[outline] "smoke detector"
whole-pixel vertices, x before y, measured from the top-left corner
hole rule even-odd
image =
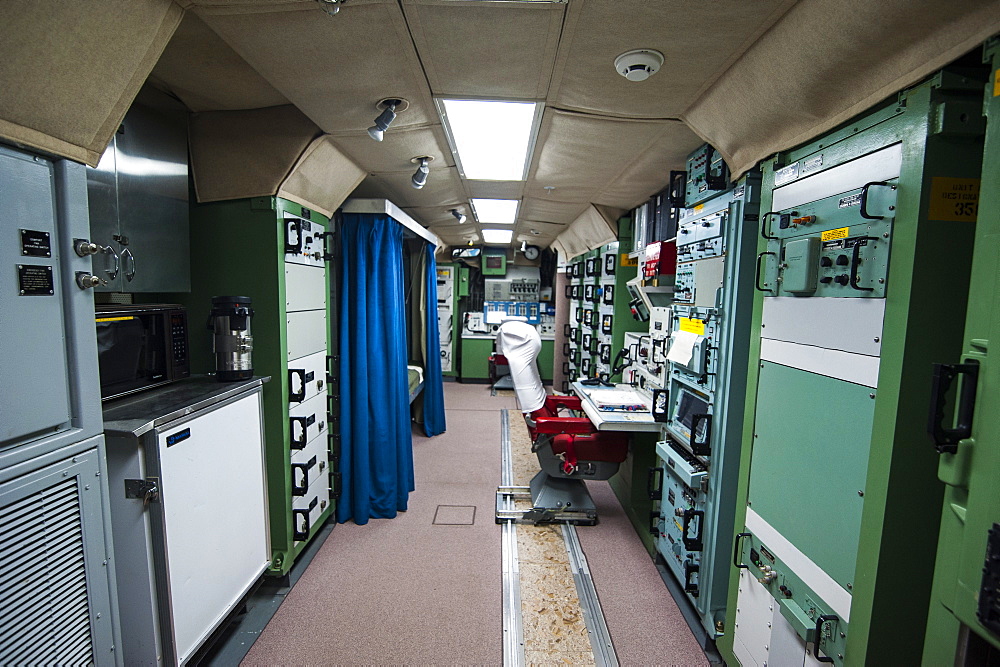
[[[617,72],[630,81],[638,82],[645,80],[657,72],[664,62],[664,58],[661,52],[648,49],[637,49],[622,54],[617,57],[614,64]]]

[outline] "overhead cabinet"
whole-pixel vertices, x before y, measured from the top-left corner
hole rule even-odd
[[[187,132],[187,109],[176,100],[154,89],[144,89],[133,104],[96,168],[86,170],[91,224],[91,240],[103,248],[94,258],[95,273],[107,283],[95,289],[108,292],[181,292],[190,290]]]

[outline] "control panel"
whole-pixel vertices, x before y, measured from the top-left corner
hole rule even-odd
[[[765,214],[762,219],[761,233],[768,241],[768,250],[761,257],[760,263],[767,267],[759,289],[769,296],[885,298],[898,176],[804,203]]]
[[[688,157],[686,164],[687,178],[685,192],[685,203],[687,207],[692,207],[701,202],[711,198],[729,188],[729,170],[720,153],[711,146],[706,144]]]
[[[314,266],[325,267],[328,255],[333,249],[326,246],[331,236],[322,225],[314,223],[303,217],[298,217],[286,212],[284,216],[284,258],[286,262]]]

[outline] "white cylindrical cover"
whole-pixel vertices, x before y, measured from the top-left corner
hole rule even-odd
[[[498,351],[507,358],[520,409],[527,414],[539,409],[544,405],[546,394],[535,362],[541,348],[541,339],[535,327],[525,322],[510,321],[502,324],[498,331],[497,344]]]

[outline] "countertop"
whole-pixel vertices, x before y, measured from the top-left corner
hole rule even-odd
[[[158,388],[109,401],[103,405],[104,432],[110,435],[138,437],[157,427],[258,387],[269,381],[271,377],[255,377],[248,380],[232,382],[219,382],[214,376],[198,375]]]

